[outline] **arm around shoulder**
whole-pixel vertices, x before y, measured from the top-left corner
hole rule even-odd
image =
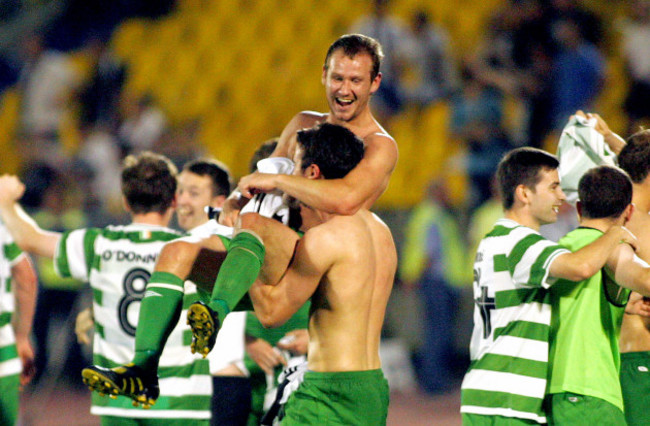
[[[322,226],[318,226],[308,231],[298,243],[293,261],[280,281],[277,285],[265,285],[258,281],[253,286],[250,291],[256,314],[263,326],[270,328],[282,325],[306,303],[316,290],[321,280],[335,261],[335,258],[338,254],[336,247],[328,243],[328,238],[332,238]]]
[[[606,263],[615,249],[622,243],[631,244],[634,248],[636,245],[636,238],[626,228],[619,226],[614,226],[595,241],[579,250],[571,253],[566,253],[559,256],[551,263],[549,270],[549,275],[553,277],[565,279],[572,281],[581,281],[589,278],[598,272]]]

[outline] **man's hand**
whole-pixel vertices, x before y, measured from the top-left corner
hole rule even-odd
[[[0,176],[0,205],[6,206],[10,206],[14,203],[18,201],[23,195],[25,190],[25,185],[14,175],[5,175]]]
[[[240,203],[238,199],[228,197],[222,206],[222,210],[219,215],[218,222],[225,226],[234,227],[235,225],[241,209]]]
[[[622,226],[612,226],[606,233],[614,233],[616,236],[618,241],[623,244],[629,244],[635,252],[638,247],[638,240],[635,235],[630,232],[626,227]]]
[[[239,181],[238,188],[244,196],[249,198],[258,193],[267,193],[277,189],[276,182],[278,174],[272,174],[256,172],[245,176]]]
[[[91,340],[91,332],[94,327],[94,320],[92,312],[92,308],[89,307],[79,312],[76,318],[75,325],[75,333],[79,344],[83,344],[90,345],[92,341]]]
[[[618,155],[626,143],[623,138],[622,138],[611,130],[605,121],[598,113],[585,113],[579,109],[574,115],[588,120],[594,119],[596,123],[595,130],[603,136],[605,142],[614,153]]]
[[[22,371],[20,377],[20,383],[21,389],[31,381],[36,371],[34,360],[34,351],[27,337],[20,338],[17,335],[16,340],[16,346],[18,354],[22,364]]]
[[[650,298],[643,297],[640,293],[632,292],[630,296],[629,300],[625,308],[625,314],[637,315],[650,318]]]
[[[275,367],[281,364],[286,366],[286,360],[277,349],[273,348],[269,343],[262,339],[249,336],[246,336],[245,349],[249,355],[260,367],[266,374],[273,374],[274,367]]]
[[[281,349],[290,351],[293,355],[303,355],[307,354],[309,342],[309,335],[307,329],[297,329],[289,332],[278,342],[277,346]]]

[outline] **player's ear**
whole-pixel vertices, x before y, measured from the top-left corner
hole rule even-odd
[[[628,224],[627,223],[631,218],[634,211],[635,207],[634,203],[630,203],[626,208],[624,212],[625,221],[624,224]]]
[[[530,200],[530,190],[526,185],[522,184],[520,184],[515,188],[515,192],[514,196],[515,200],[518,200],[524,204],[528,204]]]
[[[327,69],[324,65],[322,69],[321,83],[324,85],[326,85],[327,75]]]
[[[305,169],[304,176],[309,179],[318,179],[323,178],[323,176],[320,169],[318,165],[314,164],[311,164]]]
[[[577,199],[576,206],[577,213],[580,219],[582,218],[582,214],[583,208],[582,203],[579,199],[578,201]]]
[[[376,77],[375,77],[371,83],[370,93],[371,95],[375,93],[379,88],[381,83],[382,78],[382,74],[380,71]]]
[[[130,205],[129,205],[127,200],[125,196],[122,196],[122,201],[123,207],[126,212],[130,214],[132,211]]]

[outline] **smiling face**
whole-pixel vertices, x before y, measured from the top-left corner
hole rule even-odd
[[[371,75],[373,64],[371,56],[366,53],[359,53],[350,58],[341,50],[336,50],[330,57],[327,69],[323,70],[322,81],[326,88],[326,94],[330,110],[335,120],[341,122],[348,122],[352,121],[368,108],[368,104],[371,95],[375,93],[379,86],[381,79],[381,73],[372,80]]]
[[[181,172],[178,179],[177,200],[177,218],[179,226],[184,230],[189,230],[206,222],[208,218],[204,210],[207,205],[218,207],[219,201],[219,197],[213,195],[212,188],[212,182],[209,176],[201,176],[186,170]]]
[[[560,208],[566,197],[560,186],[559,174],[557,169],[542,168],[539,172],[541,178],[533,189],[527,188],[532,194],[530,196],[530,210],[534,218],[542,225],[556,222]]]

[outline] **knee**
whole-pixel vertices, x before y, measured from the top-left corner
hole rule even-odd
[[[269,219],[264,217],[257,213],[244,213],[239,218],[239,225],[238,223],[240,229],[244,229],[256,231],[262,229],[264,225]]]

